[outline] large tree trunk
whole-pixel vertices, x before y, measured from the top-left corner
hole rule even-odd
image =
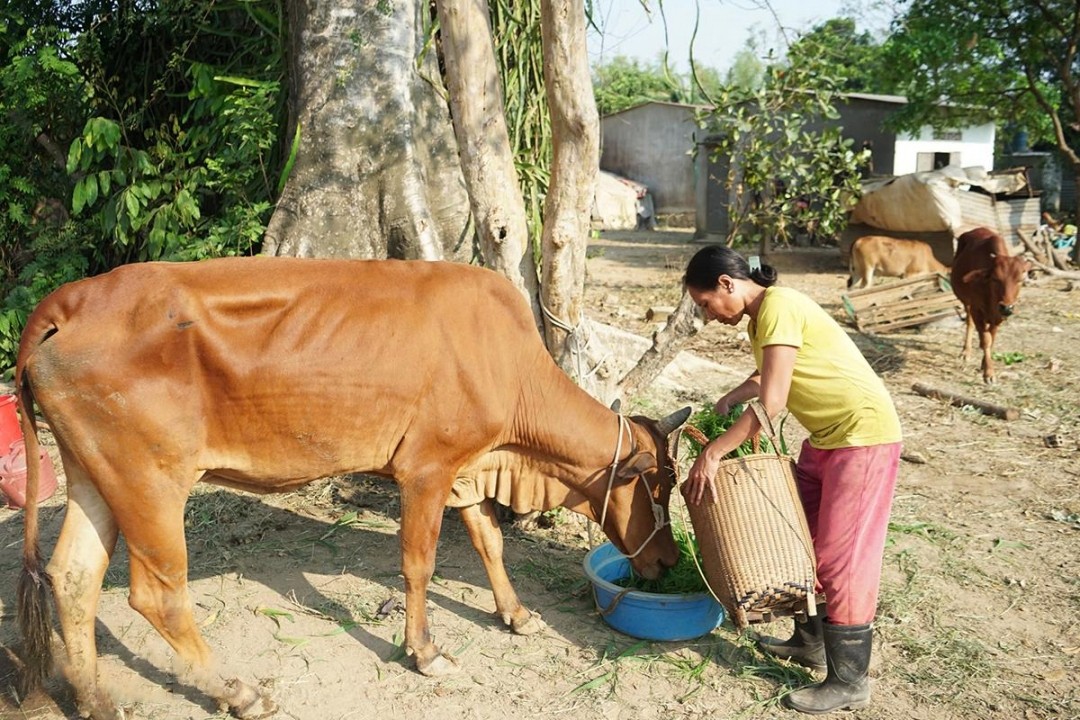
[[[469,260],[473,250],[467,197],[435,52],[424,52],[424,14],[429,6],[422,0],[289,0],[290,28],[290,89],[292,127],[300,126],[300,144],[294,167],[264,237],[264,254],[374,258],[386,257]]]
[[[553,161],[550,186],[545,205],[542,239],[542,297],[545,313],[547,346],[560,365],[582,386],[586,383],[582,353],[585,343],[580,334],[586,332],[582,309],[585,274],[585,256],[594,191],[599,161],[599,120],[593,93],[587,58],[584,8],[580,0],[542,0],[542,21],[544,77],[552,125]]]
[[[478,233],[483,264],[508,277],[533,307],[538,329],[541,322],[538,304],[538,277],[530,245],[525,206],[519,185],[506,121],[487,3],[475,0],[438,0],[438,13],[447,86],[464,177]]]

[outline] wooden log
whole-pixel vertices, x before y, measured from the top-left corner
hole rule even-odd
[[[1030,240],[1026,234],[1019,229],[1015,230],[1028,252],[1030,252],[1039,265],[1045,265],[1048,259],[1044,256],[1043,251],[1037,246],[1037,239],[1041,233],[1037,229]]]
[[[929,398],[949,401],[951,405],[959,407],[972,406],[984,414],[1010,421],[1018,419],[1021,413],[1015,408],[1009,408],[973,398],[963,396],[931,387],[922,383],[915,383],[912,388],[916,393]]]
[[[647,309],[645,316],[646,321],[655,322],[661,322],[666,321],[675,310],[676,308],[672,306],[653,306]]]

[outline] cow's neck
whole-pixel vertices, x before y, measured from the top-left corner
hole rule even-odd
[[[537,473],[557,480],[573,491],[589,494],[593,487],[603,485],[600,481],[613,461],[621,431],[623,435],[620,457],[629,457],[633,444],[632,437],[620,428],[619,416],[579,387],[552,363],[550,372],[533,375],[522,397],[515,420],[513,442],[521,446],[528,460],[527,465]]]
[[[576,385],[553,363],[546,359],[539,363],[523,384],[513,419],[500,443],[469,467],[461,470],[448,504],[457,507],[475,504],[485,498],[491,498],[519,513],[548,510],[560,505],[599,521],[620,431],[619,416]],[[619,458],[628,458],[634,447],[632,423],[628,423],[624,432]]]

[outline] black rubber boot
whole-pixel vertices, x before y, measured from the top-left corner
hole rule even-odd
[[[768,636],[758,638],[757,643],[759,649],[769,655],[794,662],[820,673],[826,672],[826,656],[823,636],[824,606],[819,606],[817,615],[801,621],[796,620],[792,636],[787,640]]]
[[[871,624],[848,626],[825,623],[823,628],[827,668],[827,679],[822,683],[795,691],[784,697],[783,704],[789,708],[808,714],[823,714],[844,709],[858,709],[868,706],[870,698],[870,685],[867,675],[872,651],[872,628]]]

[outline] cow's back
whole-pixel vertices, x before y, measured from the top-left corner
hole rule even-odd
[[[935,272],[945,274],[949,269],[934,257],[932,249],[928,243],[917,240],[894,238],[883,236],[862,236],[853,243],[850,250],[850,264],[851,274],[848,281],[848,287],[856,286],[867,287],[871,284],[875,272],[883,276],[905,278]]]
[[[523,377],[545,352],[526,303],[509,282],[492,271],[453,263],[318,260],[283,258],[234,258],[191,263],[149,263],[133,265],[63,287],[40,304],[28,322],[19,362],[20,370],[28,370],[39,405],[70,452],[87,463],[124,433],[129,447],[156,444],[162,460],[256,486],[270,478],[282,486],[348,470],[387,471],[396,450],[410,434],[426,433],[427,446],[466,456],[492,443],[512,413]],[[445,463],[462,459],[442,457],[430,461]]]

